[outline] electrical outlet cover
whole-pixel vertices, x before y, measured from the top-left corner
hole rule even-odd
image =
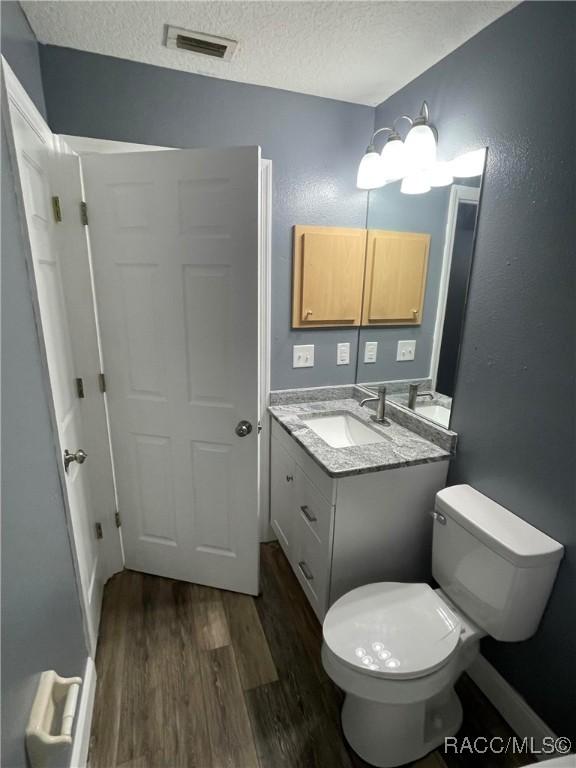
[[[350,363],[350,342],[344,343],[337,343],[337,365],[345,365]]]
[[[375,363],[377,359],[377,354],[378,342],[365,342],[364,359],[364,363]]]

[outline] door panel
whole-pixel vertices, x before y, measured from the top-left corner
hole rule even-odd
[[[213,151],[191,150],[84,157],[83,168],[90,213],[90,231],[96,292],[101,322],[103,352],[127,566],[134,569],[254,594],[258,592],[258,381],[259,151],[256,147]],[[237,423],[244,418],[253,424],[252,434],[242,438],[234,434]]]
[[[58,441],[58,453],[61,460],[65,448],[73,452],[87,447],[83,423],[82,406],[76,390],[76,362],[74,358],[62,274],[62,254],[52,211],[52,174],[57,158],[52,135],[40,116],[30,106],[28,115],[20,103],[26,99],[20,94],[17,106],[9,89],[11,123],[17,168],[14,169],[19,180],[33,272],[32,280],[48,373]],[[64,495],[68,510],[90,653],[95,652],[103,584],[99,546],[95,534],[95,515],[86,468],[74,462],[63,476]]]

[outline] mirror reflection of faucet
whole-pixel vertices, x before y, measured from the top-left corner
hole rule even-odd
[[[418,391],[419,383],[411,383],[409,386],[408,407],[412,410],[416,410],[417,399],[419,398],[428,397],[432,402],[434,399],[434,393],[430,391],[420,392]]]

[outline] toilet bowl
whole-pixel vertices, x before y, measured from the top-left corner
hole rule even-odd
[[[335,603],[327,614],[323,628],[322,662],[327,674],[346,694],[342,715],[342,725],[347,741],[366,762],[379,766],[396,766],[418,759],[441,744],[445,736],[454,735],[460,727],[463,711],[452,687],[462,672],[476,657],[482,631],[458,612],[439,590],[435,591],[426,584],[408,584],[388,582],[368,585],[351,591]]]
[[[453,685],[478,654],[480,637],[488,634],[500,640],[522,640],[534,633],[549,595],[563,551],[562,546],[468,486],[454,486],[437,494],[433,540],[433,574],[441,586],[435,590],[426,584],[385,582],[360,586],[338,599],[327,612],[323,626],[322,663],[327,674],[346,693],[341,715],[344,734],[351,747],[367,762],[379,768],[389,768],[417,760],[457,733],[462,720],[462,709]]]

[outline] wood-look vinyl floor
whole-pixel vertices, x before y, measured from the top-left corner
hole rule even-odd
[[[118,574],[106,584],[96,665],[98,678],[89,760],[91,768],[366,768],[366,764],[352,752],[342,736],[339,718],[342,696],[323,671],[320,660],[321,628],[284,556],[276,543],[262,546],[262,595],[256,598],[129,571]],[[512,734],[506,724],[469,679],[464,676],[458,686],[466,715],[461,734],[491,736]],[[456,757],[435,752],[414,764],[418,768],[459,768],[463,765],[496,768],[526,764],[503,756]]]

